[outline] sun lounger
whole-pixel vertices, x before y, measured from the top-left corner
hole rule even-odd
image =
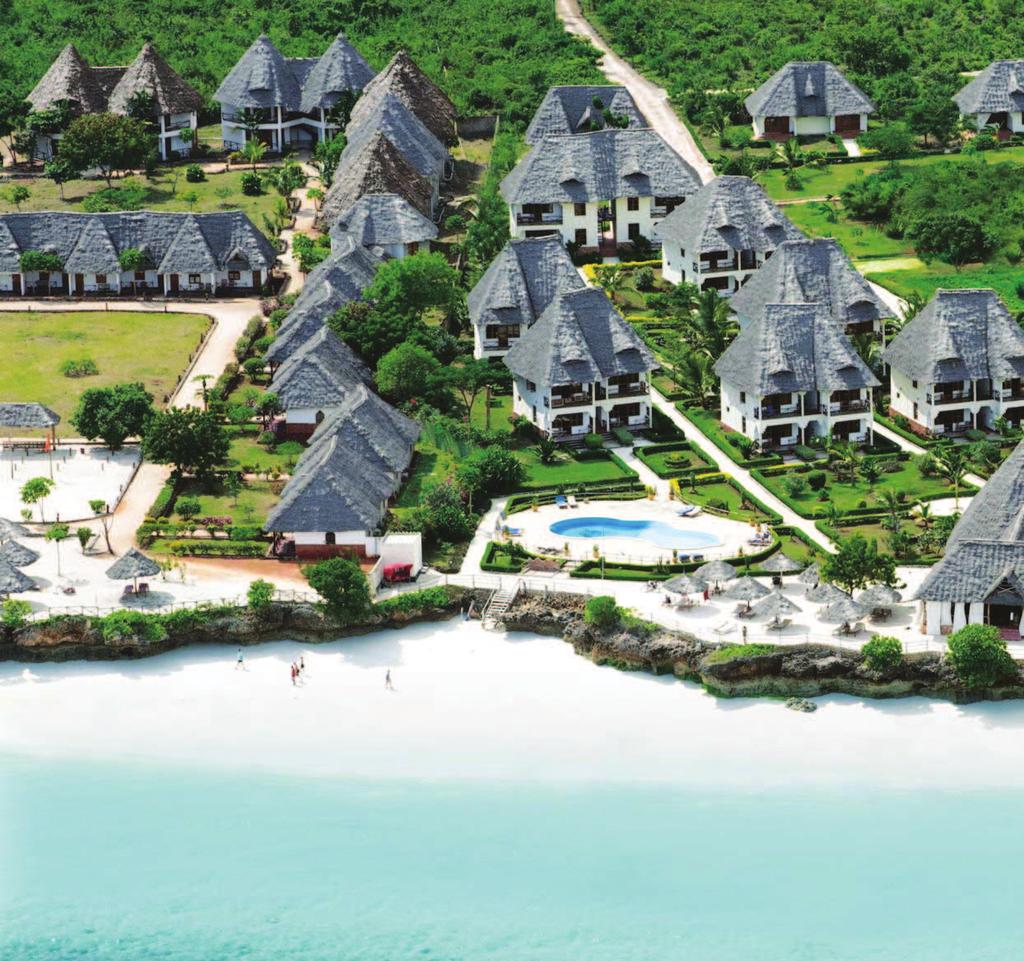
[[[575,495],[569,495],[567,499],[569,508],[576,509],[578,505]]]
[[[734,613],[736,617],[745,618],[754,617],[754,610],[748,605],[742,604],[735,609]]]
[[[681,517],[687,517],[692,516],[696,508],[692,505],[688,505],[677,511],[677,515]]]
[[[774,630],[778,630],[780,631],[787,627],[792,623],[791,618],[781,617],[774,617],[769,623],[768,628]]]
[[[567,498],[563,495],[556,495],[554,499],[555,505],[560,509],[567,509],[568,505]]]
[[[522,535],[522,529],[518,528],[506,528],[505,531],[508,536],[513,537],[517,537]]]
[[[712,628],[713,633],[720,635],[723,635],[735,632],[737,626],[731,621],[724,621]]]

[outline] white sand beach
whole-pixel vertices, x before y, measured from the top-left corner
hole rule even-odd
[[[567,781],[658,782],[757,789],[792,786],[992,787],[1024,786],[1024,702],[961,707],[918,699],[869,703],[846,697],[823,697],[815,714],[799,715],[773,700],[717,700],[689,683],[596,667],[558,639],[484,632],[479,625],[456,620],[315,646],[275,643],[245,649],[245,670],[235,670],[235,647],[197,647],[138,662],[0,665],[0,753],[76,758],[103,757],[368,778],[450,778]],[[302,686],[291,686],[288,665],[302,654],[308,673]],[[396,690],[385,691],[384,677],[390,667]]]

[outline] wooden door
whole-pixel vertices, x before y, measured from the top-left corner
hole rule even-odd
[[[22,293],[22,278],[20,274],[16,273],[12,275],[12,289],[14,294],[19,295]]]
[[[261,286],[262,282],[262,278],[261,271],[256,270],[252,272],[252,282],[253,288],[258,290]]]
[[[169,274],[170,288],[170,292],[175,293],[179,290],[179,276],[175,273],[170,275]]]
[[[84,275],[80,273],[75,273],[75,293],[79,295],[83,293],[84,289]]]
[[[837,133],[860,133],[860,116],[855,114],[853,115],[837,115],[835,119],[835,129]]]

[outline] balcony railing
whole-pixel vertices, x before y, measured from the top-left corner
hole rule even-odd
[[[538,214],[530,213],[517,213],[517,225],[523,226],[534,225],[557,225],[563,223],[563,217],[560,210]]]
[[[545,398],[545,406],[549,406],[552,408],[561,408],[590,405],[593,401],[589,393],[557,396],[552,396],[548,404],[548,398]]]
[[[516,342],[518,338],[510,337],[511,338],[483,339],[483,348],[486,350],[507,350],[512,344]]]
[[[1001,401],[1024,400],[1024,387],[1021,388],[1004,390],[1001,393]]]
[[[960,433],[971,429],[973,425],[970,421],[956,421],[947,423],[936,423],[932,429],[932,434],[943,434]]]
[[[613,384],[606,388],[598,386],[595,390],[595,400],[615,399],[638,396],[643,396],[648,394],[649,390],[647,383],[637,383],[617,386]]]
[[[940,406],[971,401],[973,398],[971,391],[967,390],[956,390],[952,391],[931,394],[926,396],[927,403],[936,406]]]
[[[848,413],[862,413],[868,410],[868,402],[864,400],[850,400],[836,403],[829,403],[829,415]]]
[[[702,260],[698,263],[694,261],[693,268],[694,272],[701,273],[732,272],[739,269],[739,262],[735,257],[728,260],[714,260],[712,261]]]

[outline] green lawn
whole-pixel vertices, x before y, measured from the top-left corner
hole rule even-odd
[[[565,452],[560,454],[553,464],[542,464],[536,451],[530,447],[517,452],[517,456],[525,465],[528,475],[521,489],[530,489],[561,486],[572,487],[585,483],[631,479],[633,474],[622,468],[618,462],[610,458],[604,459],[579,459]]]
[[[512,413],[512,394],[491,395],[489,407],[489,429],[511,431],[511,423],[509,419]],[[471,423],[473,427],[482,430],[487,429],[487,420],[488,406],[485,394],[481,394],[475,399],[471,415]],[[460,405],[460,409],[464,409],[464,405]]]
[[[211,321],[206,315],[182,313],[94,311],[46,312],[0,311],[0,342],[4,347],[4,364],[0,366],[0,398],[6,401],[36,401],[50,407],[62,416],[64,432],[71,429],[67,422],[83,389],[140,380],[153,395],[158,405],[162,405]],[[98,375],[69,379],[58,372],[62,361],[87,358],[96,362]]]
[[[704,471],[710,472],[718,470],[714,464],[695,448],[688,449],[659,451],[640,458],[661,477],[675,476],[680,472],[695,468]]]
[[[725,481],[690,486],[684,482],[679,485],[679,496],[683,502],[728,511],[730,518],[737,520],[754,520],[760,523],[768,520],[768,516],[755,507],[743,507],[744,497],[742,493]]]
[[[876,540],[880,548],[889,550],[891,532],[879,522],[870,524],[842,526],[836,529],[841,539],[858,535],[870,540]],[[900,563],[917,564],[934,564],[942,557],[941,553],[934,552],[916,553],[912,555],[901,559]],[[910,534],[916,538],[922,534],[922,529],[913,519],[902,519],[900,526],[901,530]]]
[[[143,209],[159,211],[188,211],[205,212],[229,209],[239,209],[245,212],[259,229],[263,229],[262,214],[271,212],[278,195],[273,189],[255,197],[245,196],[241,190],[241,179],[246,170],[234,169],[226,173],[211,173],[203,183],[188,183],[185,178],[185,167],[180,165],[173,167],[159,167],[152,180],[141,176],[134,179],[148,189]],[[31,190],[31,197],[20,206],[22,211],[40,211],[44,210],[71,211],[81,210],[82,201],[89,194],[106,187],[105,180],[93,179],[72,181],[64,186],[65,198],[61,199],[57,185],[41,176],[32,180],[19,180],[19,184],[26,186]],[[0,213],[12,212],[17,209],[4,198],[0,196]],[[198,197],[192,205],[183,198],[193,191]],[[231,192],[222,199],[216,192],[224,187]],[[123,180],[114,180],[113,186],[124,184]]]
[[[804,167],[798,170],[798,175],[803,185],[801,190],[790,190],[785,187],[786,173],[783,169],[774,169],[764,172],[760,177],[760,181],[772,199],[789,200],[837,195],[847,186],[855,180],[868,174],[876,172],[886,165],[886,161],[877,160],[860,163],[832,164],[820,169]],[[946,161],[959,162],[972,161],[980,155],[942,154],[899,161],[902,166],[917,166]],[[1024,148],[1010,147],[981,154],[990,163],[1009,162],[1024,163]]]
[[[783,211],[790,220],[810,237],[834,237],[852,259],[899,257],[913,255],[913,248],[906,240],[890,238],[876,226],[847,218],[841,211],[836,222],[830,222],[828,210],[820,203],[786,204]]]
[[[979,264],[966,266],[959,271],[944,263],[936,262],[911,269],[876,272],[866,271],[872,281],[878,283],[902,297],[906,297],[912,292],[920,293],[927,301],[931,298],[936,289],[993,288],[1013,312],[1024,310],[1024,269],[1004,264]]]
[[[295,442],[286,442],[270,450],[256,442],[262,429],[257,425],[242,427],[228,427],[231,438],[228,460],[224,465],[230,469],[252,468],[252,472],[261,474],[275,469],[287,474],[291,473],[303,449],[302,445]]]
[[[178,503],[184,497],[197,497],[201,505],[200,517],[212,516],[231,517],[234,525],[262,526],[271,508],[278,502],[280,494],[275,493],[272,482],[261,481],[248,484],[239,492],[237,500],[223,490],[219,480],[203,483],[193,480],[187,480],[181,486],[178,496]],[[277,487],[283,486],[283,481],[278,481]]]
[[[806,566],[820,557],[823,551],[815,549],[793,534],[775,532],[780,542],[780,550],[786,556],[800,564]]]

